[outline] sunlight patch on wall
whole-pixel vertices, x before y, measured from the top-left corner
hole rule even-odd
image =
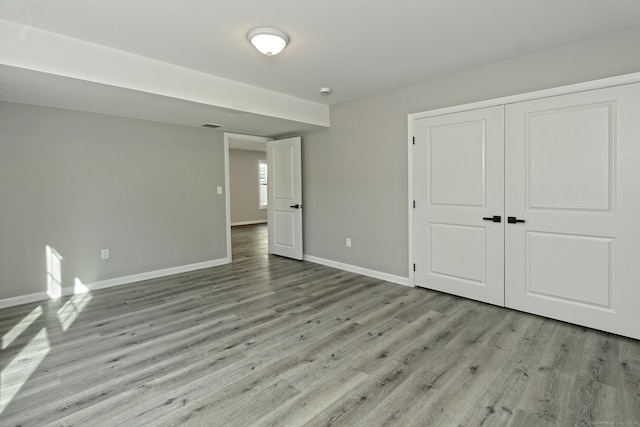
[[[55,299],[60,297],[62,293],[62,276],[61,272],[62,256],[53,248],[48,245],[46,247],[47,285],[47,293],[51,299]]]
[[[74,294],[57,312],[63,331],[67,331],[69,328],[92,298],[87,287],[76,277],[74,287]]]
[[[0,415],[28,380],[44,359],[51,349],[46,329],[44,327],[15,358],[6,366],[2,370],[0,374]]]
[[[41,306],[38,306],[35,308],[16,325],[10,330],[2,337],[2,350],[7,349],[10,344],[19,336],[41,315],[42,315],[43,311]]]
[[[74,283],[74,294],[82,294],[87,293],[89,292],[89,288],[87,288],[86,284],[85,286],[79,278],[75,278]]]

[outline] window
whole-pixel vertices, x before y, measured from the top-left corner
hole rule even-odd
[[[259,163],[259,209],[266,209],[268,204],[267,181],[267,165],[266,161],[260,160]]]

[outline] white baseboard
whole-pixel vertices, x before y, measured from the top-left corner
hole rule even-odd
[[[156,278],[224,265],[230,263],[229,257],[215,260],[141,273],[122,277],[84,284],[90,291],[125,285]],[[303,260],[355,273],[406,286],[411,286],[408,277],[403,277],[377,271],[309,255],[305,255]],[[37,293],[2,299],[0,299],[0,309],[49,299],[48,293],[44,292]],[[62,290],[62,296],[70,295],[74,293],[74,288],[67,287]]]
[[[37,293],[29,294],[4,299],[0,299],[0,309],[8,307],[16,306],[30,303],[45,300],[49,298],[48,294],[45,292],[41,292]]]
[[[352,265],[308,255],[304,255],[304,260],[315,263],[331,267],[374,278],[406,286],[413,287],[410,283],[408,277],[398,276]]]
[[[93,290],[109,288],[157,278],[208,268],[214,267],[230,263],[228,258],[221,259],[186,265],[148,272],[131,275],[92,283],[84,285],[90,290]]]
[[[256,224],[260,224],[267,223],[267,222],[266,218],[265,220],[244,221],[238,222],[233,222],[229,225],[233,226],[250,225]]]
[[[227,264],[231,262],[229,258],[220,259],[186,265],[142,273],[111,279],[85,284],[83,285],[91,291],[130,284],[146,280],[178,274]],[[49,295],[45,292],[37,293],[2,299],[0,299],[0,309],[49,299]],[[66,287],[62,289],[62,296],[72,295],[74,292],[74,287]]]

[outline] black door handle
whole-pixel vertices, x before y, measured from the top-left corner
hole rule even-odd
[[[521,223],[525,223],[525,220],[523,219],[518,219],[515,217],[508,216],[508,223],[511,224]]]
[[[495,215],[491,217],[483,217],[483,220],[487,221],[491,221],[495,223],[500,223],[501,221],[501,216],[497,215]]]
[[[298,204],[294,204],[296,205],[291,205],[290,208],[298,209],[302,208],[302,205]]]

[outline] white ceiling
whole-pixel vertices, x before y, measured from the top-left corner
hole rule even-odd
[[[466,69],[595,36],[640,24],[640,0],[273,0],[180,0],[112,0],[108,1],[46,0],[0,0],[0,17],[6,20],[145,57],[316,103],[330,105]],[[257,26],[274,26],[288,33],[292,42],[279,56],[267,57],[257,53],[246,39],[246,32]],[[0,84],[17,86],[0,92],[2,99],[20,102],[20,93],[24,88],[28,102],[38,104],[33,93],[29,93],[28,80],[39,80],[36,75],[13,79],[21,67],[5,67],[0,70]],[[78,100],[75,108],[101,110],[100,101],[95,96],[93,100]],[[49,76],[44,76],[41,84],[66,85]],[[297,127],[288,122],[289,128],[276,126],[275,133],[285,133]],[[334,93],[327,97],[318,94],[321,87],[331,87]],[[183,104],[175,103],[179,111],[190,111]],[[248,113],[243,121],[249,123],[255,114]],[[145,90],[135,91],[133,95],[144,97]],[[54,71],[38,69],[39,73],[58,74]],[[233,124],[233,131],[244,131]],[[56,104],[50,99],[42,105]],[[191,105],[195,110],[206,105]],[[259,134],[274,134],[272,129]],[[108,92],[109,86],[97,91]]]

